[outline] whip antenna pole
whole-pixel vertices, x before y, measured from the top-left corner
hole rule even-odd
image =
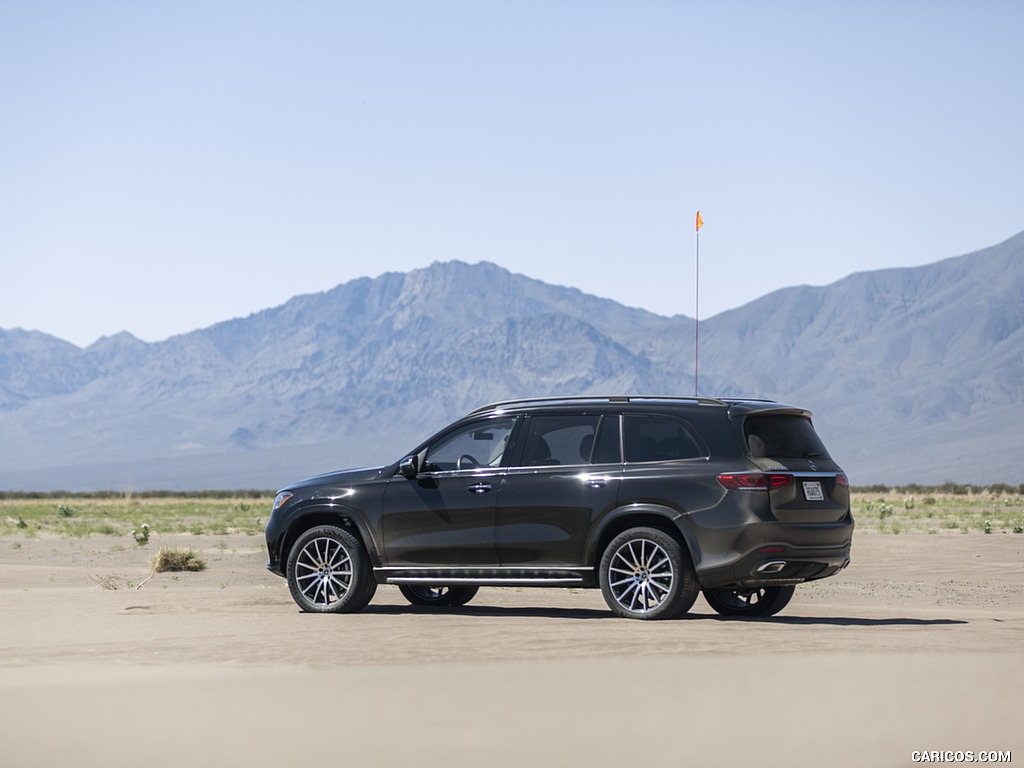
[[[695,223],[696,231],[696,268],[695,291],[695,349],[694,372],[694,397],[698,396],[699,345],[699,234],[700,230],[703,225],[703,221],[699,209],[696,213],[696,219]]]

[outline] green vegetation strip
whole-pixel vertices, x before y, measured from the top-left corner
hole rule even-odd
[[[165,495],[141,494],[133,495],[97,494],[62,495],[39,494],[0,494],[0,535],[24,535],[31,538],[41,535],[55,535],[67,537],[87,537],[95,535],[132,538],[139,546],[148,543],[150,536],[189,533],[196,535],[262,534],[271,508],[274,493],[237,492],[212,495],[183,494]]]
[[[97,536],[124,537],[142,547],[154,536],[185,533],[197,535],[262,535],[274,493],[257,491],[228,492],[184,493],[150,492],[134,494],[0,493],[0,535],[84,537]],[[1024,533],[1024,486],[997,485],[985,487],[948,484],[932,487],[913,485],[899,487],[873,486],[853,489],[851,504],[859,530],[873,529],[886,534]]]
[[[914,486],[903,488],[855,489],[850,502],[859,529],[872,528],[887,534],[926,533],[926,534],[979,532],[985,534],[1009,533],[1016,534],[1024,533],[1024,495],[1019,488],[1000,486],[993,488],[971,488],[965,492],[960,485],[955,492]]]

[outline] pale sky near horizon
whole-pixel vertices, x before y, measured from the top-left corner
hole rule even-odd
[[[702,210],[700,317],[705,318],[791,284],[823,285],[860,271],[925,264],[994,245],[1024,229],[1024,2],[681,2],[574,0],[316,2],[0,1],[0,328],[38,329],[83,346],[124,329],[150,342],[259,310],[363,276],[415,269],[439,260],[492,261],[518,273],[666,314],[694,314],[694,211]]]

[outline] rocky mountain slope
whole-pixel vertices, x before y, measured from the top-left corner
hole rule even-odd
[[[489,263],[444,262],[423,269],[356,280],[261,312],[151,344],[124,333],[81,348],[39,332],[0,331],[0,489],[274,487],[296,478],[340,466],[392,461],[432,430],[484,401],[529,395],[638,392],[688,395],[693,393],[693,319],[664,317],[515,274]],[[1024,233],[992,248],[922,267],[858,273],[825,287],[800,286],[781,290],[701,323],[700,392],[706,394],[769,397],[809,406],[825,441],[856,482],[1021,482],[1024,450]]]

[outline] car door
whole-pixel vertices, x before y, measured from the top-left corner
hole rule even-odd
[[[624,467],[618,502],[620,506],[635,503],[643,503],[690,513],[714,507],[721,499],[721,489],[708,469],[709,449],[697,430],[689,422],[671,415],[641,413],[625,413],[623,419]]]
[[[497,566],[498,558],[494,544],[495,503],[498,487],[505,470],[501,465],[516,420],[513,416],[485,419],[461,426],[441,436],[421,452],[424,457],[415,477],[396,476],[389,481],[382,503],[382,535],[385,558],[390,566]]]
[[[502,480],[497,499],[494,543],[502,566],[547,567],[584,565],[589,532],[594,520],[615,504],[621,468],[619,455],[618,416],[576,413],[535,415],[526,421],[517,440],[516,456]]]

